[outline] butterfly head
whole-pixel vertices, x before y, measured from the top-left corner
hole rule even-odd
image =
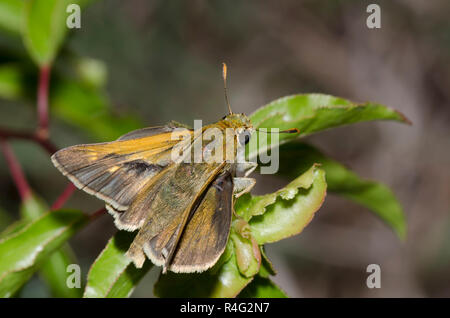
[[[235,113],[234,113],[226,115],[222,119],[222,120],[225,124],[228,127],[236,129],[240,128],[249,129],[253,129],[253,126],[250,119],[243,113],[239,114]]]
[[[238,138],[240,145],[244,145],[248,143],[252,134],[254,131],[254,129],[250,119],[246,115],[242,113],[233,113],[227,115],[223,117],[221,122],[223,123],[225,127],[234,129]]]

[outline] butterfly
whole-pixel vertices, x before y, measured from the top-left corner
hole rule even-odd
[[[173,121],[165,126],[145,128],[130,132],[111,142],[77,145],[59,150],[51,158],[54,165],[80,189],[105,201],[107,211],[113,216],[116,227],[121,230],[138,231],[126,254],[133,262],[137,268],[141,268],[148,257],[155,265],[163,266],[163,274],[168,270],[179,273],[203,272],[213,266],[224,251],[227,243],[234,211],[234,199],[250,191],[255,184],[255,179],[247,177],[257,167],[257,163],[235,159],[243,157],[246,146],[255,130],[249,118],[244,114],[236,114],[231,111],[226,89],[226,65],[223,63],[223,74],[226,101],[229,113],[218,122],[193,130]],[[205,140],[204,135],[211,131],[220,132],[211,141]],[[199,153],[195,151],[200,150],[200,155],[216,160],[191,160]],[[283,132],[299,132],[295,129]]]
[[[233,205],[235,198],[251,190],[256,181],[248,176],[258,165],[252,162],[235,162],[226,158],[235,159],[240,152],[242,154],[254,130],[250,119],[244,114],[233,114],[226,93],[226,65],[223,64],[223,74],[226,101],[230,112],[219,121],[195,131],[175,122],[163,126],[146,128],[130,132],[111,142],[76,145],[59,150],[50,158],[57,169],[80,189],[104,201],[108,211],[114,218],[115,224],[119,230],[138,231],[127,253],[137,268],[141,268],[147,256],[155,264],[163,267],[163,273],[168,271],[188,273],[205,271],[216,263],[226,247],[233,215]],[[201,149],[202,153],[211,152],[211,144],[216,145],[233,145],[231,152],[226,150],[223,160],[216,160],[212,162],[195,162],[183,160],[173,160],[173,153],[176,148],[185,154],[179,158],[186,159],[188,155],[193,155],[195,148]],[[206,143],[202,137],[202,133],[212,129],[222,132],[232,130],[233,134],[226,134],[224,139]]]

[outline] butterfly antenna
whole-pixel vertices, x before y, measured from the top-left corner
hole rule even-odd
[[[282,133],[288,133],[288,134],[292,133],[292,134],[296,133],[300,133],[300,130],[297,128],[293,128],[285,130],[284,130],[277,132],[281,134]],[[258,130],[257,128],[256,131],[260,132],[259,128]]]
[[[224,89],[225,99],[228,107],[229,113],[229,114],[233,114],[232,112],[228,98],[226,82],[227,74],[227,68],[226,63],[223,63],[223,73]]]

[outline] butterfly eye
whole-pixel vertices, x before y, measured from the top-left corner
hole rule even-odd
[[[243,133],[239,135],[239,141],[241,145],[245,145],[249,142],[250,138],[250,134],[251,135],[249,131],[244,131]]]

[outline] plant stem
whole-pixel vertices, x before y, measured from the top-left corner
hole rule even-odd
[[[63,192],[56,200],[51,207],[51,210],[57,210],[61,208],[64,204],[70,197],[76,189],[76,187],[71,183],[69,183],[66,187]]]
[[[4,139],[0,139],[0,147],[3,154],[5,158],[13,179],[15,183],[20,196],[23,201],[27,200],[31,195],[31,190],[27,181],[24,175],[21,167],[15,156],[13,151],[8,143]]]
[[[36,134],[39,137],[43,140],[47,140],[49,136],[48,128],[49,124],[48,105],[48,98],[50,75],[50,71],[51,69],[49,65],[41,67],[39,75],[38,89],[37,96],[37,103],[38,123],[39,123]]]
[[[89,217],[91,221],[95,220],[97,218],[102,215],[106,213],[106,208],[104,207],[100,209],[90,215]]]
[[[58,150],[48,139],[44,139],[36,134],[25,132],[17,131],[13,131],[2,129],[0,127],[0,138],[8,139],[9,138],[13,138],[29,140],[35,142],[45,149],[49,154],[53,154],[54,153]]]

